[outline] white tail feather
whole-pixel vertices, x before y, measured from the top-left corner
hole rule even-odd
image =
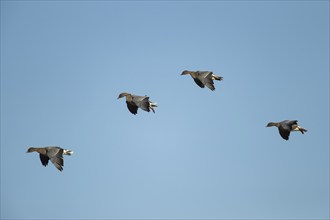
[[[63,151],[63,155],[72,155],[73,153],[73,151],[71,150],[64,149]]]

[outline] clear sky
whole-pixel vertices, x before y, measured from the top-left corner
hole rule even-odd
[[[1,1],[1,219],[123,219],[127,218],[224,219],[270,218],[329,219],[329,1],[123,1]],[[41,164],[38,155],[25,153],[29,146],[42,147],[48,145],[57,145],[74,151],[73,156],[65,156],[64,172],[60,172],[51,164],[45,168]],[[139,110],[138,115],[132,115],[128,110],[124,99],[116,100],[120,92],[130,92],[137,95],[147,95],[159,105],[155,114]],[[183,70],[209,70],[225,78],[220,82],[215,82],[216,91],[198,88],[190,76],[179,76]],[[305,134],[292,133],[289,141],[282,140],[276,128],[265,128],[267,122],[295,119],[309,131]]]

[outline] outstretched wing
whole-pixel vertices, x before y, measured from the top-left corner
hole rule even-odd
[[[47,166],[48,165],[49,157],[48,157],[44,155],[39,153],[40,159],[43,166]]]
[[[201,80],[197,78],[194,78],[195,83],[199,86],[199,87],[204,88],[205,86]]]
[[[126,101],[127,105],[127,107],[132,114],[136,115],[137,113],[138,107],[132,102],[130,102]]]
[[[57,157],[53,157],[50,159],[51,161],[58,170],[61,171],[63,170],[63,167],[61,166],[64,166],[64,161],[62,156],[55,156]]]
[[[143,110],[148,112],[150,111],[149,104],[149,97],[145,96],[135,96],[133,99],[133,101],[137,106]]]
[[[278,129],[280,134],[283,139],[288,140],[289,140],[290,133],[291,132],[287,130],[280,126]]]
[[[210,90],[214,91],[215,89],[214,84],[212,79],[205,79],[205,84]]]
[[[212,72],[206,71],[202,71],[204,72],[199,72],[198,76],[197,78],[205,85],[210,89],[213,91],[215,90],[214,83],[212,79]]]
[[[52,163],[53,163],[56,168],[61,171],[63,170],[62,166],[64,166],[63,156],[63,149],[62,149],[58,147],[51,147],[47,148],[47,155]]]

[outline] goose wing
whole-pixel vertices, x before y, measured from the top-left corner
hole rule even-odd
[[[63,170],[62,166],[64,166],[63,153],[63,149],[62,149],[58,147],[48,147],[47,150],[47,155],[52,163],[53,163],[56,168],[61,171]]]
[[[50,158],[51,161],[58,170],[61,171],[63,170],[64,162],[62,155],[60,156],[58,156]]]
[[[205,81],[205,85],[211,90],[214,91],[215,89],[214,84],[212,79],[208,80],[208,78],[206,83]]]
[[[214,83],[212,79],[212,72],[206,71],[200,71],[202,72],[198,72],[198,76],[197,78],[201,81],[203,85],[205,85],[210,89],[213,91],[215,90]]]
[[[133,101],[137,106],[145,111],[149,112],[150,111],[149,104],[149,97],[145,96],[135,96],[133,99]]]
[[[126,101],[127,107],[132,114],[136,115],[137,113],[138,107],[134,102],[130,102]]]
[[[47,166],[48,165],[49,157],[39,153],[39,155],[41,162],[43,166]]]
[[[284,128],[281,126],[278,128],[280,134],[283,139],[288,140],[290,135],[290,130],[288,130]]]
[[[195,82],[199,87],[204,88],[205,86],[201,80],[197,78],[193,78]]]

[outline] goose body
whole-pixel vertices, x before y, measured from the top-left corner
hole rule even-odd
[[[290,132],[293,131],[300,131],[303,135],[305,131],[306,133],[307,131],[307,130],[303,128],[298,125],[298,121],[296,120],[283,120],[285,121],[277,122],[269,122],[266,127],[270,127],[275,126],[278,128],[280,136],[284,139],[287,140],[289,140]]]
[[[39,153],[39,155],[42,165],[47,166],[49,161],[50,160],[59,171],[62,171],[63,169],[64,164],[63,155],[69,155],[73,154],[73,151],[65,149],[55,146],[47,146],[49,147],[38,148],[30,147],[27,152],[28,153],[35,152]]]
[[[118,99],[121,98],[126,97],[126,101],[127,107],[130,112],[135,115],[137,114],[138,108],[140,108],[145,111],[150,112],[150,109],[155,113],[154,107],[157,107],[157,103],[154,103],[150,101],[148,96],[137,96],[129,93],[123,92],[125,93],[121,93],[118,97]]]
[[[191,76],[195,82],[199,87],[204,88],[206,85],[210,90],[214,91],[215,90],[214,83],[213,81],[216,80],[220,81],[223,80],[223,77],[218,76],[214,74],[210,71],[192,71],[184,70],[181,75],[191,75]]]

